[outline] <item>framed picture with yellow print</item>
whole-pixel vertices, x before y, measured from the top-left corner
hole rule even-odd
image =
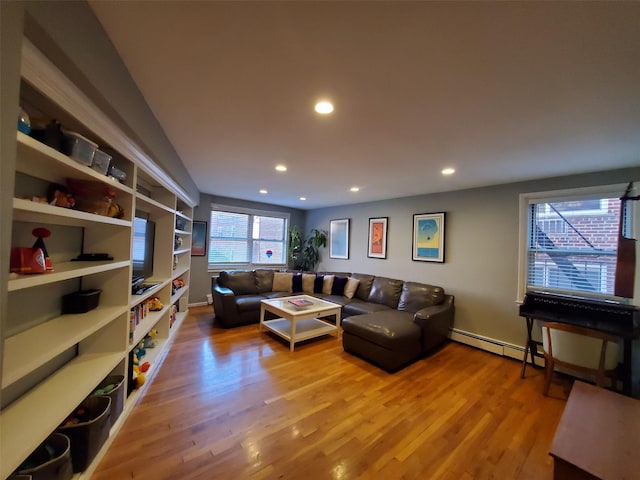
[[[438,212],[436,213],[413,214],[413,239],[412,258],[414,261],[437,262],[444,263],[445,231],[445,212]]]

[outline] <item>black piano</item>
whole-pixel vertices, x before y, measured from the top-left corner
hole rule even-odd
[[[565,323],[589,328],[609,333],[618,336],[623,339],[624,346],[623,359],[623,392],[627,395],[631,395],[632,363],[632,340],[640,336],[640,309],[635,306],[608,300],[596,300],[587,298],[541,292],[527,292],[523,303],[519,309],[520,316],[525,317],[527,322],[527,337],[521,375],[524,378],[528,355],[531,355],[531,363],[534,364],[534,355],[542,356],[537,349],[539,342],[533,341],[531,335],[534,320],[539,320]]]

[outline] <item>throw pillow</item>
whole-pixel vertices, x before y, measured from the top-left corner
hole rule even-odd
[[[333,295],[337,295],[341,296],[344,295],[344,289],[347,282],[348,277],[335,277],[333,283],[331,291],[332,296]]]
[[[323,286],[322,293],[327,294],[331,294],[333,282],[334,280],[334,275],[324,275],[323,282]]]
[[[359,279],[354,279],[356,278],[349,277],[345,285],[344,290],[344,296],[350,299],[354,296],[356,292],[360,282]]]
[[[292,292],[292,280],[293,274],[285,272],[274,272],[273,287],[274,292],[280,291],[281,292]]]
[[[318,274],[314,280],[314,284],[313,293],[323,293],[323,289],[324,275],[322,275]]]
[[[305,293],[314,293],[314,283],[316,278],[316,274],[304,274],[303,272],[302,277],[302,291]]]
[[[302,274],[300,273],[295,273],[297,274],[293,274],[292,281],[292,290],[289,290],[295,293],[300,293],[303,291],[302,280]]]

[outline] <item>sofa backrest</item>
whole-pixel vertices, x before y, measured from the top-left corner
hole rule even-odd
[[[255,269],[255,280],[257,291],[257,293],[264,293],[272,291],[274,275],[274,270],[270,269]]]
[[[400,298],[397,309],[401,311],[406,311],[414,313],[421,309],[429,306],[438,305],[442,303],[445,297],[443,288],[436,286],[414,282],[404,282]]]
[[[401,280],[392,279],[384,277],[377,277],[377,275],[373,281],[369,295],[366,301],[374,303],[386,305],[393,309],[397,308],[404,282]]]
[[[367,274],[354,273],[350,276],[359,280],[359,284],[355,296],[355,298],[365,301],[368,299],[375,276]]]
[[[230,289],[237,295],[255,294],[258,293],[256,282],[255,272],[251,271],[221,271],[218,277],[218,284],[222,287]]]

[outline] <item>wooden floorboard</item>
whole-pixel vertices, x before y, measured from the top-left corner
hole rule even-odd
[[[345,479],[552,479],[552,461],[547,452],[565,404],[570,382],[561,379],[553,383],[549,398],[542,395],[543,370],[527,369],[527,379],[520,379],[520,362],[451,342],[429,356],[392,375],[343,351],[340,339],[330,336],[298,345],[293,354],[281,339],[258,330],[257,325],[225,330],[214,325],[211,307],[191,308],[163,364],[139,400],[91,478],[95,480],[134,479]]]

